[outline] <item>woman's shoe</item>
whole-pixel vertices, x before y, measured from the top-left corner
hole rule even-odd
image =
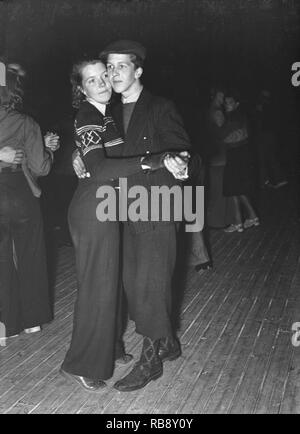
[[[19,334],[15,334],[17,335],[6,336],[8,337],[4,336],[6,337],[0,337],[0,346],[6,346],[6,345],[10,340],[11,339],[19,336]]]
[[[87,391],[92,392],[96,392],[100,391],[104,388],[106,387],[106,383],[103,381],[99,379],[96,380],[81,376],[79,376],[69,373],[61,368],[59,372],[63,376],[68,379],[78,384],[84,389]]]
[[[244,223],[244,229],[247,229],[254,226],[259,226],[260,224],[259,218],[257,217],[256,217],[252,219],[246,219]]]
[[[27,328],[29,329],[24,329],[25,333],[29,334],[30,333],[40,332],[41,331],[41,327],[39,326],[35,326],[37,327]]]
[[[243,225],[241,224],[232,224],[223,230],[225,231],[223,232],[230,233],[235,232],[235,231],[239,232],[243,232],[244,230]]]
[[[210,261],[206,261],[208,262],[198,264],[195,266],[195,270],[198,272],[202,270],[209,270],[213,268],[212,262]]]

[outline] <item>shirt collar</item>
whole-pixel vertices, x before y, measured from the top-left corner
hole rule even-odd
[[[101,113],[104,117],[105,116],[106,108],[106,104],[99,103],[89,98],[85,99],[91,104],[97,108]]]
[[[141,86],[134,94],[130,95],[127,97],[126,98],[122,96],[122,103],[124,104],[129,103],[133,103],[137,101],[138,100],[141,93],[143,89],[143,86]]]

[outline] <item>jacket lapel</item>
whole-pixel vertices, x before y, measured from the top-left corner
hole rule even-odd
[[[116,124],[117,128],[119,132],[122,135],[123,139],[125,135],[123,121],[123,115],[122,104],[123,103],[119,102],[110,107],[111,112],[114,120]]]
[[[151,100],[151,96],[144,88],[135,106],[130,120],[125,138],[126,145],[130,146],[131,152],[135,151],[137,155],[138,154],[143,154],[144,150],[141,146],[142,141],[141,138],[145,132],[145,127],[147,124],[149,114],[149,107]]]

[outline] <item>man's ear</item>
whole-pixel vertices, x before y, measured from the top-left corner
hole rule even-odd
[[[141,77],[143,72],[143,68],[142,67],[138,67],[135,72],[135,78],[137,79]]]

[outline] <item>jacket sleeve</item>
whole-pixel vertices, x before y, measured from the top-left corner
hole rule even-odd
[[[226,143],[230,144],[231,143],[236,143],[248,137],[247,129],[247,125],[246,118],[243,116],[238,116],[236,119],[232,120],[228,120],[221,128],[221,134],[222,140]]]
[[[192,155],[189,161],[188,166],[188,174],[189,178],[192,178],[198,181],[201,177],[201,181],[204,181],[202,180],[203,174],[203,165],[201,156],[198,153],[194,153],[196,154]]]
[[[45,149],[42,134],[39,126],[31,117],[26,117],[24,125],[24,144],[26,161],[26,165],[35,176],[44,176],[48,174],[51,168],[53,159],[53,154]]]
[[[179,151],[188,150],[192,147],[187,133],[185,130],[182,119],[177,110],[174,104],[170,101],[166,101],[161,106],[157,117],[157,121],[158,125],[157,132],[160,144],[160,150],[170,150]]]

